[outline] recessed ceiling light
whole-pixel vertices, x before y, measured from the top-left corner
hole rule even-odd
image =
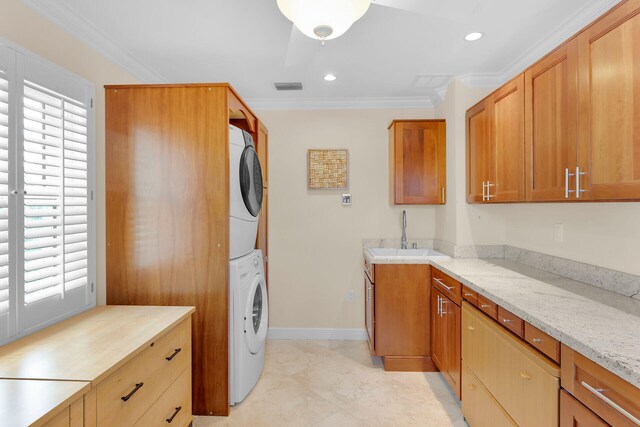
[[[330,73],[329,73],[324,76],[324,80],[329,81],[334,81],[336,80],[336,76],[334,74]]]
[[[465,36],[465,40],[470,41],[474,41],[478,40],[483,37],[483,34],[479,32],[472,32]]]

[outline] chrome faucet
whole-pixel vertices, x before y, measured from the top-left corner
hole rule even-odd
[[[404,209],[402,212],[402,232],[401,249],[407,249],[408,245],[406,233],[407,221],[406,216],[406,212]]]

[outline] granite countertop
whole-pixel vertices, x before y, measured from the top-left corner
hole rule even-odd
[[[500,259],[491,260],[477,259],[451,259],[447,260],[431,260],[431,264],[481,294],[543,331],[634,385],[640,388],[640,300],[634,299],[508,260]]]

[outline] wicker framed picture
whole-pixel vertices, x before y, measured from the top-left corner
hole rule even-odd
[[[307,155],[307,165],[308,175],[307,179],[308,189],[347,189],[349,184],[348,175],[348,150],[344,149],[309,149]]]

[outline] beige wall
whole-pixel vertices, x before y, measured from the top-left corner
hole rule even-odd
[[[401,207],[390,206],[388,182],[388,141],[387,126],[393,118],[433,118],[434,110],[321,110],[317,111],[258,111],[259,115],[269,128],[269,202],[270,326],[285,328],[363,328],[363,303],[362,238],[401,238]],[[345,148],[349,150],[350,192],[353,198],[352,207],[341,206],[341,191],[306,190],[306,154],[308,148]],[[433,238],[435,234],[435,207],[407,207],[408,238]],[[355,291],[355,301],[352,305],[344,300],[349,289]]]
[[[460,245],[506,244],[634,274],[640,274],[640,203],[530,204],[496,205],[467,205],[465,199],[466,190],[465,139],[465,111],[485,96],[491,89],[470,88],[456,79],[450,86],[444,103],[437,110],[447,119],[449,132],[447,141],[448,159],[449,201],[455,200],[455,204],[451,203],[436,210],[436,237]],[[564,224],[564,243],[554,241],[554,224]],[[456,218],[454,227],[451,219]]]
[[[94,83],[96,91],[95,106],[96,128],[96,200],[97,222],[97,288],[98,304],[104,304],[105,300],[105,167],[104,149],[105,137],[104,104],[103,84],[113,84],[136,83],[137,81],[133,76],[73,36],[51,21],[38,14],[19,0],[1,0],[0,15],[0,37],[1,37],[45,58]]]

